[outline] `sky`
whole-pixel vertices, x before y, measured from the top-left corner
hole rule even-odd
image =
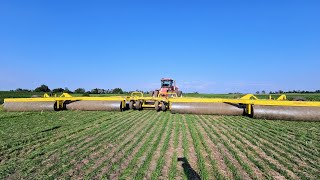
[[[153,90],[160,87],[160,78],[167,77],[175,79],[179,88],[184,92],[217,93],[226,93],[233,92],[250,93],[258,91],[297,90],[316,90],[320,88],[320,1],[297,0],[212,0],[208,1],[168,0],[127,1],[121,0],[88,1],[38,0],[0,0],[0,90],[7,90],[19,88],[33,89],[42,84],[47,84],[50,88],[67,87],[71,90],[82,88],[89,90],[95,88],[111,89],[119,87],[125,90]]]

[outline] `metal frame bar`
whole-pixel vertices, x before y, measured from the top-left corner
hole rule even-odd
[[[306,107],[304,106],[313,107],[320,107],[320,101],[290,101],[286,100],[286,95],[281,95],[277,100],[269,99],[259,99],[252,94],[248,94],[239,99],[215,98],[199,98],[177,97],[143,97],[143,94],[139,92],[135,92],[130,95],[126,97],[124,96],[98,97],[72,97],[70,94],[64,93],[59,97],[51,97],[46,93],[43,98],[8,98],[4,99],[4,102],[47,102],[51,101],[53,102],[57,102],[57,107],[58,109],[62,108],[64,101],[122,101],[123,107],[125,107],[125,102],[141,100],[144,104],[145,101],[155,101],[164,102],[169,104],[169,110],[171,102],[183,102],[218,103],[225,103],[240,104],[247,105],[248,114],[251,114],[251,106],[254,105],[280,106],[293,106]],[[145,105],[145,107],[150,107],[153,105]]]

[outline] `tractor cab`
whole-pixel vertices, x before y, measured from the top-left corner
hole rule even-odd
[[[162,79],[161,82],[161,88],[171,88],[173,85],[173,80],[171,79]]]
[[[153,97],[158,97],[158,96],[160,93],[162,97],[166,97],[169,95],[166,93],[176,93],[178,97],[181,97],[182,93],[176,85],[176,81],[170,78],[162,78],[161,81],[161,88],[154,91],[150,91],[150,95]]]

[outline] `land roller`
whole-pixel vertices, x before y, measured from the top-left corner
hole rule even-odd
[[[64,92],[60,97],[53,97],[46,94],[40,98],[8,98],[4,100],[3,107],[4,111],[56,111],[67,110],[90,111],[110,111],[139,110],[144,110],[149,109],[159,111],[171,111],[171,113],[188,114],[218,115],[247,116],[258,119],[283,120],[306,121],[320,121],[320,102],[316,101],[288,101],[285,95],[281,95],[278,99],[259,99],[255,96],[251,94],[246,95],[239,99],[217,98],[198,98],[180,97],[174,92],[158,92],[157,97],[153,96],[145,97],[141,92],[134,92],[129,96],[95,97],[74,97]]]

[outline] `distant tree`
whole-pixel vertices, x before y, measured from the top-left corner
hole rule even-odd
[[[19,88],[18,87],[17,89],[13,91],[17,92],[31,92],[31,90]]]
[[[61,93],[65,90],[62,88],[56,88],[52,90],[52,93]]]
[[[94,88],[96,89],[92,89],[91,92],[93,94],[98,94],[98,88]]]
[[[112,90],[112,94],[123,94],[123,90],[120,88],[116,88]]]
[[[75,90],[74,93],[79,94],[84,94],[86,92],[84,88],[79,88]]]
[[[263,89],[262,94],[266,94],[266,91],[264,90]]]
[[[257,90],[256,94],[260,94],[259,90],[258,92]]]
[[[36,88],[34,91],[37,92],[50,92],[51,91],[48,86],[43,84],[44,85],[40,85],[42,86]]]
[[[72,93],[72,91],[70,91],[66,86],[63,92],[66,93]]]
[[[285,91],[279,90],[279,94],[283,94],[284,92]]]

